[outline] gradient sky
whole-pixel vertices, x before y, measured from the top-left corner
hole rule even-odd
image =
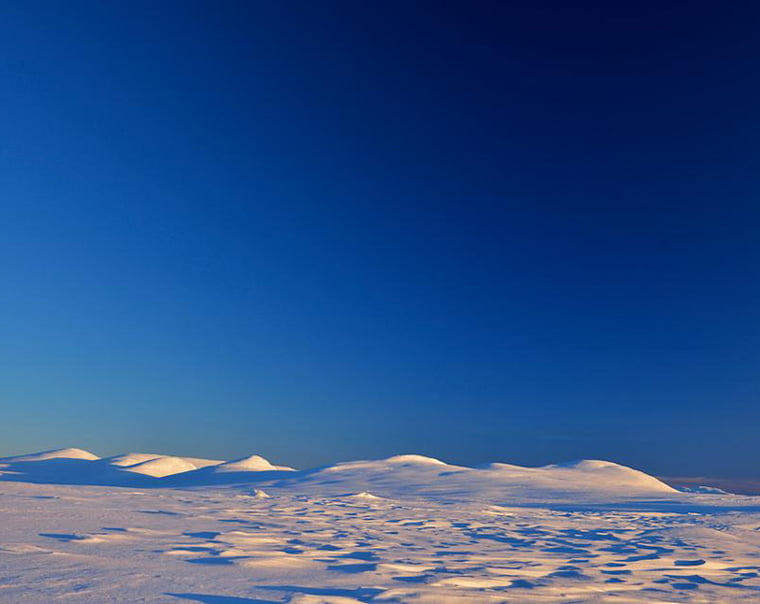
[[[654,473],[759,478],[760,360],[760,8],[755,2],[305,2],[5,2],[0,9],[0,99],[0,454],[76,445],[103,455],[132,450],[228,458],[253,453],[300,467],[412,451],[466,464],[496,461],[535,465],[579,458],[607,458]]]

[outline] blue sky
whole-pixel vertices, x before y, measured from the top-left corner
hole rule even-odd
[[[756,445],[760,387],[760,206],[758,202],[760,13],[751,3],[616,6],[601,2],[479,3],[228,2],[42,3],[1,7],[0,263],[0,452],[7,454],[74,444],[104,454],[135,450],[229,458],[255,452],[300,467],[345,459],[415,452],[465,464],[496,461],[533,465],[578,458],[604,458],[662,474],[760,477]]]

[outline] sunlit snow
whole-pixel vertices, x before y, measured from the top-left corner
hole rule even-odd
[[[275,465],[258,455],[230,461],[135,453],[103,458],[77,448],[0,459],[0,602],[200,602],[208,604],[327,604],[414,603],[427,604],[553,602],[760,602],[760,503],[757,498],[719,493],[683,493],[640,471],[606,461],[590,460],[533,468],[497,463],[472,469],[417,455],[402,455],[382,460],[354,461],[304,471]]]

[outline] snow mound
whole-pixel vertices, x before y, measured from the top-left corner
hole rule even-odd
[[[190,471],[198,469],[195,465],[188,461],[182,458],[169,456],[161,456],[123,468],[127,471],[146,475],[159,478]]]
[[[438,470],[441,466],[449,467],[446,463],[436,459],[420,455],[406,454],[408,455],[399,455],[377,460],[366,460],[343,462],[338,463],[318,469],[319,472],[338,472],[342,473],[365,472],[379,473],[417,471]]]
[[[358,493],[353,494],[346,496],[352,499],[365,500],[379,500],[383,498],[377,496],[367,491],[363,491]]]
[[[210,471],[220,474],[238,472],[286,471],[294,471],[292,467],[272,465],[268,460],[261,456],[257,455],[252,455],[242,458],[225,462],[220,462],[209,468]],[[213,464],[205,464],[210,466]]]
[[[619,486],[629,490],[645,490],[658,492],[669,493],[677,491],[655,477],[638,470],[608,461],[598,460],[580,460],[566,463],[547,466],[538,469],[553,473],[558,478],[562,479],[569,478],[575,482],[601,488],[608,486]]]
[[[258,455],[252,455],[242,458],[222,463],[214,467],[213,471],[218,473],[231,472],[238,472],[261,471],[273,470],[278,469],[263,457]]]
[[[475,499],[493,503],[572,497],[577,500],[593,500],[633,497],[647,497],[677,493],[674,489],[654,477],[637,470],[606,461],[588,460],[543,467],[526,467],[497,463],[475,468],[446,464],[434,459],[415,455],[403,455],[384,460],[345,462],[303,473],[299,473],[289,482],[294,488],[338,495],[348,492],[368,492],[393,499],[415,497],[454,500]]]
[[[103,458],[103,461],[116,466],[125,467],[134,466],[149,461],[156,460],[169,457],[165,455],[152,453],[138,453],[132,452]],[[223,460],[216,460],[201,458],[190,457],[170,456],[176,459],[181,459],[193,465],[194,468],[200,468],[222,464]]]
[[[62,459],[97,460],[101,459],[96,455],[83,449],[75,448],[62,448],[31,454],[2,458],[3,461],[22,462],[26,462],[41,461],[53,459]]]

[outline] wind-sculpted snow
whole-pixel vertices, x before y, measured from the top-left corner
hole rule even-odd
[[[92,603],[123,602],[233,604],[477,604],[572,602],[760,602],[760,500],[742,495],[681,493],[642,472],[606,461],[585,461],[533,468],[497,463],[473,469],[415,455],[343,463],[305,471],[286,470],[257,455],[229,462],[182,457],[133,453],[101,459],[82,450],[68,449],[0,460],[0,602],[63,602]]]

